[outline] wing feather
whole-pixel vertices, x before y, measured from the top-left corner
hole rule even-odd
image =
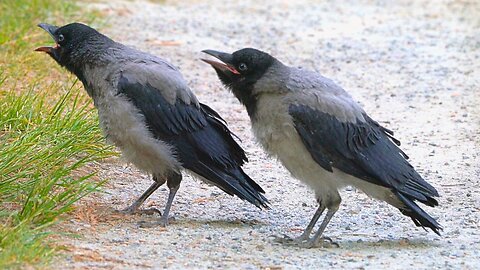
[[[230,194],[234,194],[247,201],[259,207],[267,207],[267,199],[260,193],[264,193],[263,189],[244,173],[241,167],[247,159],[244,151],[232,137],[232,134],[218,114],[214,110],[203,104],[198,103],[188,88],[176,87],[177,91],[189,91],[185,94],[171,93],[172,89],[158,89],[163,85],[172,85],[174,82],[159,82],[158,75],[156,80],[147,78],[142,80],[135,80],[134,71],[124,71],[118,82],[118,94],[123,95],[133,103],[144,117],[146,124],[154,137],[173,146],[176,155],[183,167],[192,171],[208,180]],[[192,97],[184,100],[185,96]],[[155,81],[155,86],[150,83]]]
[[[422,178],[408,161],[404,152],[398,148],[399,141],[392,138],[392,132],[382,127],[365,114],[363,116],[365,122],[358,120],[354,122],[342,122],[333,115],[308,106],[298,105],[290,105],[289,112],[298,133],[313,159],[323,168],[329,171],[335,168],[365,181],[388,188],[394,193],[405,206],[405,209],[400,209],[402,213],[412,218],[415,223],[428,227],[438,234],[441,227],[413,202],[417,200],[429,206],[437,206],[438,202],[433,197],[439,196],[437,190]]]

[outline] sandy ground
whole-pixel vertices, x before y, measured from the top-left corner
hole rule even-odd
[[[331,267],[371,269],[385,268],[396,269],[412,268],[421,269],[478,269],[480,265],[480,164],[479,145],[480,125],[480,2],[470,1],[354,1],[341,3],[313,1],[240,1],[170,1],[99,1],[90,5],[107,15],[108,24],[103,31],[116,40],[164,57],[180,68],[200,100],[212,106],[229,122],[230,126],[243,140],[242,145],[248,151],[250,162],[244,169],[266,189],[272,210],[262,211],[186,175],[171,210],[177,220],[167,228],[139,228],[138,222],[155,220],[153,216],[121,216],[111,211],[128,205],[150,185],[149,177],[117,160],[101,164],[100,179],[109,179],[104,193],[95,194],[82,202],[76,214],[66,225],[79,238],[64,240],[70,250],[56,266],[87,269],[178,268],[300,269]],[[445,227],[441,237],[417,227],[396,209],[371,199],[351,187],[342,192],[343,204],[325,233],[340,244],[340,248],[322,249],[304,249],[276,244],[271,235],[298,235],[307,224],[316,207],[312,192],[290,176],[280,164],[268,157],[254,141],[246,113],[230,93],[223,89],[211,68],[200,60],[202,48],[232,51],[247,46],[255,47],[269,52],[287,64],[315,70],[337,81],[355,97],[372,117],[395,131],[417,170],[441,192],[440,207],[433,209],[425,207]],[[163,208],[167,193],[166,186],[152,196],[147,205]]]

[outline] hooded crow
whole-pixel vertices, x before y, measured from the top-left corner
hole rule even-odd
[[[204,52],[222,61],[203,60],[213,66],[222,82],[238,99],[246,108],[252,124],[253,131],[257,139],[269,154],[278,158],[294,177],[299,179],[314,190],[319,206],[313,218],[302,235],[294,241],[303,246],[311,247],[323,244],[329,244],[322,235],[327,225],[339,207],[341,200],[338,190],[346,186],[354,186],[374,198],[384,201],[397,208],[405,215],[411,218],[416,225],[429,228],[438,234],[442,226],[417,205],[416,201],[433,207],[439,204],[433,197],[439,196],[437,190],[424,180],[407,161],[408,156],[397,147],[401,144],[393,136],[393,132],[371,119],[346,91],[331,80],[313,72],[286,66],[269,54],[255,49],[245,48],[231,54],[210,50]],[[317,232],[310,238],[311,231],[326,208],[327,212]]]
[[[59,27],[43,23],[38,25],[48,32],[57,44],[53,47],[39,47],[36,51],[46,52],[59,64],[77,76],[92,99],[98,112],[100,125],[107,139],[119,148],[126,159],[142,170],[152,175],[154,182],[143,195],[124,211],[128,213],[137,212],[141,204],[157,189],[166,182],[169,189],[169,196],[162,216],[158,223],[163,226],[167,225],[169,211],[181,181],[183,169],[204,181],[214,185],[231,195],[236,195],[258,207],[267,207],[267,199],[263,196],[264,190],[244,172],[241,167],[247,160],[244,150],[239,146],[219,114],[205,104],[199,103],[179,71],[168,62],[150,54],[133,49],[116,42],[87,25],[74,23]]]

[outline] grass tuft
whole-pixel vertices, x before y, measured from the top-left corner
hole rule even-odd
[[[71,211],[75,202],[97,189],[102,184],[92,180],[93,170],[85,167],[92,162],[101,160],[114,154],[112,147],[106,146],[98,127],[98,119],[92,109],[92,105],[81,86],[62,70],[47,55],[33,52],[34,48],[41,44],[51,44],[50,36],[35,26],[40,22],[48,22],[59,25],[74,21],[78,8],[73,1],[40,0],[9,0],[0,2],[3,17],[0,21],[0,100],[0,269],[27,267],[41,268],[49,264],[59,249],[52,240],[60,232],[52,230],[52,225],[57,223]],[[82,18],[89,17],[82,13]]]
[[[43,245],[45,237],[49,234],[46,229],[71,210],[74,203],[97,188],[99,184],[88,180],[93,175],[74,176],[74,172],[89,163],[103,159],[113,154],[111,147],[104,145],[98,126],[98,122],[92,110],[88,108],[85,96],[79,94],[81,90],[73,84],[53,105],[48,105],[48,92],[36,94],[32,91],[22,93],[10,92],[0,99],[0,125],[2,129],[0,136],[0,152],[2,156],[0,163],[0,201],[1,205],[0,218],[4,221],[0,228],[0,268],[13,262],[30,263],[47,262],[54,248]]]

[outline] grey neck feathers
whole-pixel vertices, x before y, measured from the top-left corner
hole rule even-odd
[[[66,47],[67,52],[60,60],[62,65],[63,65],[70,71],[76,75],[84,84],[86,86],[87,81],[85,77],[85,70],[87,66],[98,67],[106,65],[113,61],[113,56],[110,51],[116,47],[123,46],[104,36],[99,36],[97,37],[93,37],[75,44],[72,44]]]

